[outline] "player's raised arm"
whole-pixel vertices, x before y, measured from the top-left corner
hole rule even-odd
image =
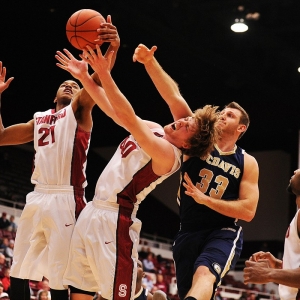
[[[112,20],[111,15],[107,15],[107,21],[106,23],[102,23],[100,24],[100,28],[97,30],[99,34],[98,39],[104,42],[109,42],[110,44],[104,56],[107,57],[108,54],[112,51],[113,51],[113,55],[111,60],[110,69],[112,70],[113,66],[114,66],[117,54],[117,52],[120,46],[120,39],[116,26],[112,24]]]
[[[104,43],[109,43],[109,46],[106,52],[106,55],[113,50],[114,54],[112,59],[111,70],[116,59],[117,52],[120,46],[120,38],[116,27],[112,23],[112,19],[110,15],[107,16],[107,20],[106,21],[99,12],[89,9],[84,9],[74,13],[67,23],[67,35],[71,44],[76,48],[82,49],[84,43],[81,41],[89,41],[89,45],[94,44],[94,45],[101,42],[101,46]],[[85,120],[88,119],[91,110],[95,103],[84,88],[73,98],[73,108],[75,111],[80,110],[82,115],[86,115]],[[96,73],[90,75],[96,83],[101,87],[101,83]],[[84,19],[87,20],[83,29],[81,28]],[[100,28],[96,28],[99,26],[97,22],[91,20],[100,20]],[[82,39],[74,38],[74,33]],[[77,67],[79,67],[80,62],[77,60]]]
[[[146,70],[163,99],[165,100],[169,107],[173,116],[174,120],[186,117],[192,115],[192,111],[185,100],[182,96],[179,89],[178,85],[163,69],[155,58],[154,53],[158,47],[154,46],[149,50],[144,44],[140,44],[135,50],[133,57],[133,61],[136,62],[137,61],[144,64]]]
[[[97,104],[103,112],[114,120],[118,124],[122,126],[111,105],[107,98],[107,97],[102,87],[95,83],[95,81],[88,73],[88,66],[86,62],[82,60],[78,60],[66,49],[64,49],[64,53],[59,51],[58,50],[55,56],[59,63],[56,63],[57,66],[64,70],[68,71],[72,76],[80,81],[83,85],[84,89],[75,95],[75,100],[82,95],[83,90],[87,93],[92,100],[94,105],[97,99],[96,105]]]
[[[1,96],[3,92],[8,88],[11,82],[14,78],[12,77],[5,81],[6,73],[6,68],[2,66],[2,62],[0,62],[0,146],[7,145],[12,145],[21,144],[29,142],[33,140],[33,119],[27,123],[13,125],[5,128],[2,121],[1,110]]]
[[[96,54],[92,49],[93,48],[87,47],[89,51],[84,51],[82,58],[91,65],[91,66],[98,75],[101,81],[106,94],[117,116],[123,125],[123,127],[129,131],[135,138],[139,144],[149,156],[150,155],[154,162],[160,162],[159,170],[155,170],[156,174],[160,175],[165,174],[170,171],[174,163],[174,159],[175,155],[171,144],[166,140],[155,136],[150,129],[149,126],[154,127],[161,127],[160,125],[156,125],[153,123],[147,123],[139,118],[135,113],[130,103],[129,102],[119,89],[112,78],[110,72],[110,67],[112,52],[107,59],[102,54],[99,46],[96,46],[97,52]],[[96,97],[94,97],[95,102],[98,103]]]

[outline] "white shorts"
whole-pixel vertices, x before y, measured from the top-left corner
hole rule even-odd
[[[117,204],[94,200],[87,204],[78,219],[72,237],[68,267],[65,274],[63,283],[85,291],[94,292],[101,291],[102,298],[111,299],[133,299],[135,292],[138,252],[139,236],[141,228],[141,221],[132,215],[123,214],[123,210]]]
[[[67,264],[71,237],[75,224],[75,204],[73,187],[67,186],[57,186],[51,190],[48,186],[40,186],[26,196],[26,204],[20,218],[14,246],[13,264],[12,264],[10,276],[23,279],[27,279],[41,281],[44,276],[49,279],[49,284],[52,289],[65,289],[62,282],[63,277]]]

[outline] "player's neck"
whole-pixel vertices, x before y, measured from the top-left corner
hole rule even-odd
[[[142,288],[142,284],[140,283],[136,283],[135,295],[140,292],[140,291]]]
[[[55,110],[56,112],[66,107],[66,105],[62,104],[57,104]]]
[[[224,138],[223,137],[219,139],[217,143],[216,143],[219,149],[223,152],[228,152],[234,150],[234,148],[236,144],[236,139]]]

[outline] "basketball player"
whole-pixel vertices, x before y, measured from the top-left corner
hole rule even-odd
[[[30,299],[29,280],[41,281],[44,275],[48,279],[51,290],[51,296],[53,300],[68,299],[68,290],[62,285],[62,279],[68,260],[68,251],[72,233],[76,220],[86,203],[84,195],[84,189],[87,184],[85,175],[86,157],[88,151],[92,126],[92,109],[95,103],[85,90],[80,88],[74,80],[66,80],[59,87],[54,101],[56,108],[43,112],[34,113],[34,119],[27,123],[13,125],[4,129],[1,119],[0,130],[0,145],[14,145],[34,141],[35,156],[34,163],[34,168],[31,181],[35,186],[35,190],[27,195],[26,203],[19,222],[14,251],[13,262],[11,270],[11,300]],[[108,51],[114,50],[116,54],[120,44],[117,29],[111,22],[109,15],[106,22],[101,25],[100,39],[110,43]],[[4,74],[6,70],[2,71],[0,86],[5,86]],[[11,79],[6,82],[7,86]]]
[[[75,71],[73,65],[79,66],[78,61],[65,49],[66,55],[58,51],[56,57],[59,61],[58,66],[70,72],[75,78],[79,79],[85,88],[101,109],[111,117],[117,123],[131,133],[124,139],[118,147],[114,155],[100,176],[97,183],[93,201],[88,203],[77,221],[72,238],[69,262],[64,279],[64,283],[70,286],[72,300],[90,300],[95,292],[100,291],[103,299],[119,299],[128,300],[134,298],[135,291],[139,236],[142,222],[136,218],[136,213],[140,203],[157,185],[179,169],[181,161],[181,152],[205,157],[212,147],[217,134],[216,124],[218,119],[216,108],[208,105],[201,109],[196,110],[193,116],[179,119],[163,128],[157,123],[141,120],[135,113],[132,107],[114,82],[110,74],[109,69],[111,54],[107,60],[102,56],[99,46],[96,53],[90,48],[81,56],[84,61],[88,62],[100,78],[103,88],[96,85],[86,71],[79,68]]]
[[[137,262],[137,273],[136,284],[134,300],[166,300],[168,299],[166,294],[163,291],[159,290],[155,291],[153,295],[148,289],[143,287],[142,284],[142,280],[145,276],[145,273],[143,269],[143,264],[139,259]]]
[[[251,283],[262,284],[272,282],[279,284],[279,293],[280,299],[296,299],[300,288],[300,246],[299,242],[300,228],[300,180],[300,169],[297,169],[291,178],[287,190],[296,196],[296,201],[297,211],[293,219],[290,224],[285,237],[283,260],[277,259],[269,252],[260,251],[252,255],[249,260],[245,262],[246,266],[244,269],[244,280],[245,284]]]
[[[214,292],[227,272],[233,268],[241,252],[242,246],[242,228],[236,224],[238,218],[250,222],[255,214],[258,202],[258,166],[255,158],[248,154],[235,143],[244,134],[249,125],[249,117],[245,110],[235,102],[231,102],[221,112],[218,125],[221,130],[221,135],[214,146],[213,150],[206,159],[184,155],[181,170],[181,181],[178,194],[178,200],[181,226],[173,245],[173,257],[175,262],[177,282],[180,299],[213,299]],[[154,57],[156,46],[149,49],[144,45],[140,44],[136,49],[132,59],[144,64],[145,68],[161,95],[169,106],[173,115],[178,118],[183,115],[191,115],[192,113],[186,102],[180,93],[178,86],[174,81],[162,68]]]
[[[141,261],[139,260],[137,260],[137,270],[136,281],[135,294],[134,299],[137,300],[152,300],[153,296],[151,292],[146,288],[145,289],[142,285],[142,280],[145,276],[145,273],[143,269],[143,265]]]

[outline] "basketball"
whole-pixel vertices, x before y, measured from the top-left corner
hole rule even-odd
[[[66,27],[66,34],[69,41],[75,48],[81,50],[88,45],[95,50],[96,44],[101,45],[103,42],[95,42],[98,38],[97,28],[100,28],[100,24],[106,21],[104,17],[98,12],[94,10],[90,9],[82,9],[78,11],[71,15],[71,16],[67,22]]]

